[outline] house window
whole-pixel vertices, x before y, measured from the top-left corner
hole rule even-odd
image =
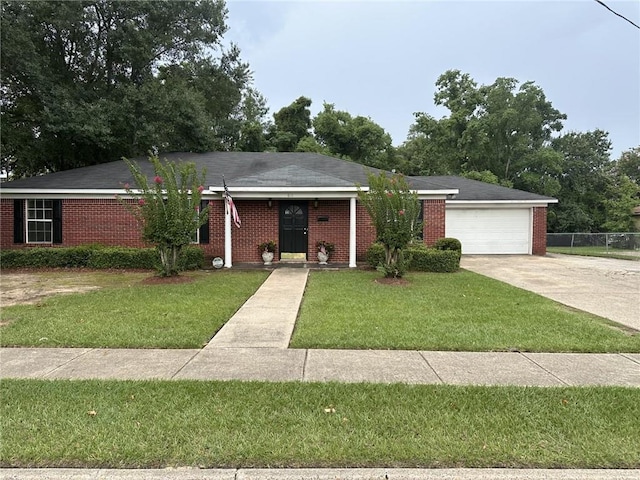
[[[27,201],[27,223],[26,227],[27,235],[27,243],[53,243],[53,201],[44,199],[31,199]]]
[[[417,220],[420,223],[424,222],[424,200],[419,200],[419,214]],[[420,241],[422,242],[424,240],[423,235],[423,230],[424,226],[423,224],[423,228],[421,228],[415,232],[415,238]]]
[[[200,242],[200,228],[199,228],[195,230],[195,231],[192,235],[191,239],[191,243],[194,244],[199,244]],[[196,208],[196,218],[197,218],[200,212],[200,207]]]

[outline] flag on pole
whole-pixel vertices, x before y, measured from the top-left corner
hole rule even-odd
[[[229,191],[223,176],[224,194],[225,198],[226,211],[231,214],[232,219],[237,228],[241,228],[241,221],[239,215]]]

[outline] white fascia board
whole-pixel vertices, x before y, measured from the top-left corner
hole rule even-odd
[[[54,190],[44,189],[21,189],[1,188],[2,196],[19,199],[26,198],[101,198],[113,198],[117,195],[122,196],[128,195],[124,189],[58,189]]]
[[[446,190],[426,190],[412,191],[417,194],[419,200],[446,200],[450,197],[459,194],[459,189],[448,189]]]
[[[446,208],[512,208],[535,207],[546,207],[551,203],[558,203],[558,199],[543,200],[545,201],[537,200],[497,200],[491,201],[485,200],[481,201],[465,200],[446,200]]]
[[[357,197],[358,191],[358,187],[245,187],[241,188],[230,188],[229,191],[234,198],[240,199],[271,198],[350,198]],[[414,191],[420,199],[429,198],[445,199],[447,195],[455,195],[459,193],[459,189],[448,189],[444,190],[420,190]],[[209,192],[222,194],[224,191],[224,187],[217,187],[209,186]],[[368,192],[370,187],[364,186],[359,189],[364,192]]]
[[[229,188],[230,194],[259,193],[305,193],[309,194],[319,192],[357,192],[357,187],[353,186],[347,187],[233,187]],[[224,193],[224,187],[216,187],[210,186],[209,189],[212,192],[217,192]],[[362,190],[368,190],[368,187],[363,187]]]
[[[10,189],[4,188],[0,190],[2,197],[20,199],[45,198],[50,199],[62,199],[67,198],[72,199],[81,198],[104,199],[119,197],[124,198],[130,198],[132,193],[134,195],[139,195],[143,192],[139,190],[132,189],[130,193],[123,189],[58,189],[54,190],[42,189]],[[202,196],[211,195],[212,191],[204,190]]]
[[[236,199],[262,199],[271,198],[275,199],[282,198],[298,198],[302,199],[317,198],[356,198],[359,190],[355,187],[249,187],[229,188],[230,194]],[[209,193],[222,195],[224,192],[224,187],[217,187],[209,186]],[[363,187],[362,191],[368,191],[368,187]]]

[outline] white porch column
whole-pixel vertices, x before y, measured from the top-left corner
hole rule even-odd
[[[349,267],[354,269],[357,265],[356,264],[356,198],[350,198],[350,219],[349,226],[350,224],[349,235]]]
[[[232,253],[231,230],[231,215],[230,210],[227,206],[226,199],[224,201],[225,205],[225,229],[224,268],[232,268]]]

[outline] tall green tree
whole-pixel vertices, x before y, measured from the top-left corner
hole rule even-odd
[[[561,187],[558,193],[559,203],[551,206],[549,214],[549,230],[556,232],[597,232],[604,231],[604,224],[606,220],[605,205],[606,195],[610,188],[610,179],[608,172],[610,165],[610,158],[609,153],[612,146],[607,133],[601,130],[597,130],[589,132],[570,132],[554,140],[553,149],[562,154],[562,173],[557,177]]]
[[[1,41],[2,165],[17,176],[61,170],[143,154],[153,147],[166,151],[228,149],[238,135],[233,119],[244,90],[251,82],[248,66],[241,61],[236,46],[222,52],[221,41],[227,28],[225,24],[226,10],[223,0],[173,1],[127,1],[90,0],[81,2],[51,1],[1,1]]]
[[[467,172],[491,172],[498,178],[501,184],[532,187],[552,191],[558,187],[550,180],[557,174],[561,157],[549,150],[553,138],[562,128],[562,121],[567,117],[552,106],[541,89],[532,82],[526,82],[519,86],[519,82],[512,78],[499,78],[491,85],[478,85],[469,75],[458,70],[450,70],[441,75],[437,81],[434,103],[449,110],[449,115],[439,119],[422,112],[416,113],[415,123],[411,126],[408,139],[399,151],[414,172],[422,174],[459,174]]]
[[[621,157],[616,161],[615,170],[619,173],[628,176],[630,180],[640,185],[640,146],[638,146],[626,151],[622,152]]]
[[[325,146],[332,154],[347,158],[362,164],[379,168],[393,169],[394,152],[390,135],[385,132],[383,128],[368,118],[360,116],[352,117],[348,112],[336,110],[334,104],[324,103],[324,108],[312,121],[315,137],[319,144]]]
[[[313,101],[307,97],[301,96],[289,105],[282,108],[274,114],[274,125],[272,126],[268,135],[270,144],[278,151],[283,152],[291,152],[295,151],[298,144],[303,138],[310,136],[311,120],[311,113],[309,108]]]
[[[160,271],[161,276],[174,276],[179,274],[178,264],[183,247],[191,243],[199,227],[206,223],[208,207],[200,211],[201,194],[204,188],[205,172],[197,173],[194,163],[161,162],[157,156],[152,156],[148,159],[153,165],[155,176],[151,182],[143,172],[139,165],[129,160],[125,160],[133,176],[135,186],[125,185],[128,196],[134,200],[133,205],[123,200],[124,204],[136,218],[141,227],[143,240],[156,247],[159,253],[162,267]]]
[[[269,109],[267,106],[267,102],[263,95],[253,88],[249,88],[244,93],[238,114],[238,119],[240,126],[239,136],[234,150],[249,152],[260,152],[266,150],[268,146],[266,135],[270,125],[267,116]]]
[[[388,278],[398,278],[403,276],[406,270],[406,263],[403,257],[403,251],[415,237],[422,227],[419,221],[420,203],[415,192],[411,191],[405,177],[398,174],[389,177],[382,171],[379,175],[369,174],[368,179],[369,190],[365,191],[358,187],[358,198],[367,210],[376,231],[376,238],[385,248],[385,262],[377,268]]]

